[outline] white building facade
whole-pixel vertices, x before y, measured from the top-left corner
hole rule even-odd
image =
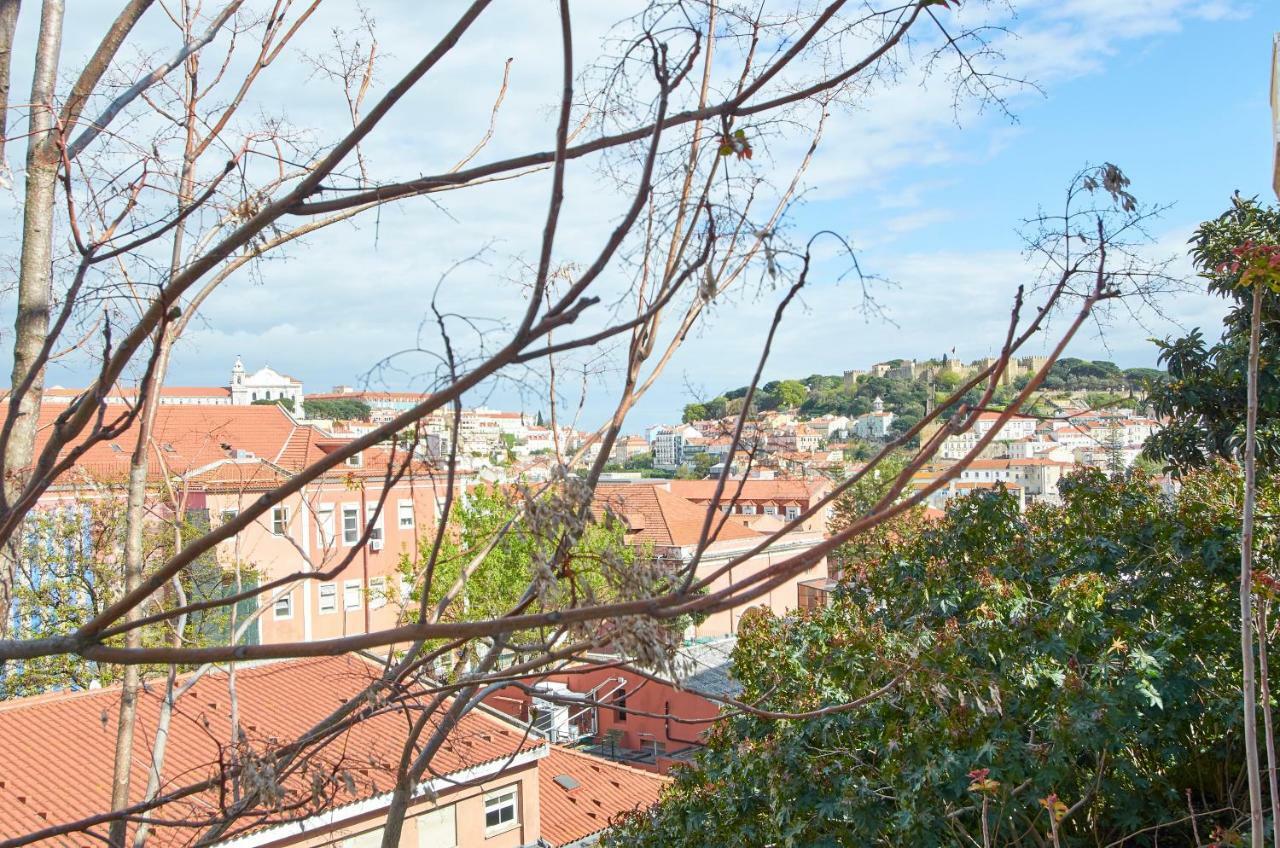
[[[239,356],[232,367],[230,387],[232,405],[249,405],[257,401],[272,401],[284,399],[292,401],[295,411],[301,414],[304,397],[302,382],[290,376],[282,374],[267,366],[252,374],[248,374]]]

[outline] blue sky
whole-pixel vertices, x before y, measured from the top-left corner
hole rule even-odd
[[[806,179],[811,199],[795,213],[790,232],[798,236],[830,227],[853,238],[865,268],[900,284],[874,293],[887,318],[867,319],[856,310],[856,293],[824,267],[780,333],[766,379],[836,372],[899,356],[928,356],[955,347],[963,358],[987,355],[998,345],[1013,290],[1029,278],[1017,232],[1020,220],[1058,201],[1069,177],[1087,163],[1114,162],[1124,167],[1140,200],[1174,206],[1152,228],[1155,255],[1180,251],[1194,224],[1223,210],[1232,190],[1268,197],[1271,162],[1267,82],[1271,34],[1280,20],[1269,0],[1024,0],[1010,26],[1019,37],[1005,41],[1008,72],[1031,77],[1045,90],[1012,95],[1013,122],[993,111],[952,113],[949,94],[935,81],[923,89],[910,79],[875,96],[865,111],[839,115]],[[378,225],[334,231],[247,277],[233,280],[206,305],[207,323],[194,328],[175,355],[171,384],[221,384],[237,354],[253,369],[264,362],[302,378],[310,391],[362,381],[380,358],[415,344],[423,292],[452,261],[488,243],[496,245],[488,267],[470,269],[451,285],[464,308],[510,311],[520,298],[474,294],[485,274],[502,276],[527,258],[545,208],[545,186],[536,180],[445,200],[450,217],[412,201],[385,210]],[[511,91],[490,156],[523,151],[549,132],[558,63],[545,49],[546,4],[512,1],[500,16],[484,20],[449,61],[450,85],[416,93],[369,148],[376,176],[392,180],[429,168],[415,159],[434,146],[466,150],[483,127],[503,55],[517,57]],[[632,429],[675,416],[690,399],[745,383],[755,362],[761,323],[776,305],[774,293],[720,304],[671,363],[664,379],[631,415]],[[1114,359],[1125,366],[1154,364],[1154,348],[1146,339],[1194,326],[1217,327],[1222,305],[1202,295],[1187,294],[1163,305],[1171,320],[1151,315],[1087,330],[1074,342],[1069,355]],[[342,111],[294,65],[266,87],[263,102],[284,103],[288,118],[327,137],[341,130]],[[594,245],[613,211],[586,164],[574,167],[562,246],[567,260]],[[371,1],[388,57],[383,85],[419,53],[437,20],[410,4]],[[88,7],[68,22],[67,51],[71,64],[84,55],[101,9]],[[467,400],[530,410],[542,403],[502,383]],[[611,376],[588,380],[584,424],[606,413]],[[373,386],[416,387],[426,366],[409,359],[401,372],[383,372]],[[610,9],[583,5],[583,54]],[[442,104],[468,112],[458,126],[417,118]],[[88,379],[89,370],[73,363],[51,372],[51,381],[73,386]],[[314,24],[318,33],[342,21],[342,9],[328,5]],[[23,9],[18,44],[35,31],[34,15]],[[28,85],[19,54],[14,91]]]

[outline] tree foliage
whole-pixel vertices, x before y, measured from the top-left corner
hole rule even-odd
[[[34,512],[26,526],[10,615],[11,633],[17,638],[68,634],[121,597],[123,590],[120,566],[125,532],[125,503],[119,499],[85,497],[69,501],[61,507]],[[121,667],[73,655],[56,655],[0,665],[0,697],[31,695],[58,689],[77,690],[119,682]],[[231,611],[223,606],[190,614],[181,635],[184,644],[194,647],[228,642]],[[224,571],[210,556],[198,561],[179,581],[185,601],[209,600],[229,594]],[[152,565],[173,554],[177,538],[173,523],[156,521],[144,533],[144,563]],[[145,645],[168,644],[176,636],[172,624],[164,623],[144,628],[141,641]],[[203,514],[190,514],[176,527],[185,543],[208,529]],[[179,599],[174,588],[157,601],[162,607],[176,607]]]
[[[861,698],[896,680],[888,694],[859,709],[802,720],[774,721],[737,714],[717,728],[695,766],[685,770],[653,816],[635,818],[607,844],[637,848],[706,844],[802,846],[983,845],[981,816],[986,816],[991,845],[1051,845],[1049,808],[1068,813],[1059,825],[1060,845],[1105,845],[1129,835],[1128,845],[1193,844],[1186,793],[1190,789],[1201,835],[1237,821],[1239,710],[1238,634],[1232,628],[1240,482],[1230,471],[1215,469],[1189,477],[1177,499],[1167,498],[1140,473],[1125,477],[1084,470],[1062,483],[1063,506],[1037,506],[1020,515],[1011,496],[990,493],[961,500],[936,524],[906,516],[847,574],[839,600],[818,614],[783,621],[759,610],[744,621],[733,664],[746,700],[775,711],[808,711]],[[1274,485],[1264,495],[1274,511],[1278,496]]]
[[[1202,467],[1218,457],[1236,459],[1243,450],[1246,408],[1246,371],[1250,331],[1251,291],[1241,286],[1244,270],[1235,260],[1235,251],[1245,244],[1280,245],[1280,209],[1235,196],[1230,209],[1217,218],[1202,224],[1193,235],[1191,255],[1210,292],[1231,301],[1219,341],[1209,344],[1199,327],[1182,338],[1159,341],[1161,363],[1168,367],[1170,382],[1157,387],[1151,398],[1156,413],[1169,419],[1167,427],[1146,443],[1145,454],[1177,470]],[[1280,321],[1280,293],[1267,290],[1263,294],[1259,377],[1258,460],[1263,468],[1275,469],[1280,459]]]
[[[336,398],[332,399],[305,399],[303,406],[306,417],[314,419],[357,420],[369,420],[371,413],[370,405],[362,400],[355,398]]]
[[[443,534],[428,597],[429,608],[436,609],[450,596],[441,613],[441,620],[482,620],[503,615],[518,605],[529,587],[543,582],[553,589],[539,595],[530,611],[564,608],[617,598],[618,576],[633,569],[642,551],[626,543],[624,524],[612,519],[589,522],[563,562],[563,573],[550,580],[539,574],[564,539],[564,526],[548,518],[566,510],[563,493],[548,493],[530,504],[512,491],[499,487],[481,486],[469,492],[464,501],[454,506],[450,523]],[[428,534],[421,542],[417,556],[402,555],[399,571],[406,585],[422,586],[423,571],[431,561],[434,534]],[[414,589],[404,610],[405,621],[417,621],[421,593]]]
[[[295,411],[295,403],[292,398],[284,397],[273,399],[261,399],[252,401],[251,405],[278,405],[286,409],[291,413]]]

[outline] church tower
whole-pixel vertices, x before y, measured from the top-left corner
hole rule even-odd
[[[246,405],[248,402],[248,391],[244,384],[245,368],[240,357],[238,355],[231,370],[231,379],[230,383],[231,401],[233,405]]]

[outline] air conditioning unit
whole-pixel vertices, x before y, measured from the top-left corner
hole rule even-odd
[[[369,544],[370,549],[375,552],[381,551],[383,548],[384,542],[381,537],[375,537],[370,539]]]

